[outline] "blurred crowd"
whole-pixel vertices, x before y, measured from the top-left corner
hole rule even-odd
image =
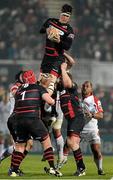
[[[48,12],[42,0],[15,0],[17,1],[11,0],[5,0],[1,2],[0,3],[0,59],[12,59],[17,60],[22,59],[24,60],[39,59],[41,58],[42,50],[43,52],[42,36],[39,36],[40,23],[42,23],[48,16]]]
[[[73,5],[75,8],[75,30],[77,33],[76,40],[74,43],[73,54],[75,51],[75,55],[81,58],[85,58],[92,59],[94,58],[100,61],[113,61],[113,50],[112,52],[113,46],[113,30],[112,32],[113,26],[113,0],[77,0],[75,1],[73,0]]]
[[[16,60],[21,59],[25,60],[36,59],[36,60],[41,58],[43,53],[43,48],[44,44],[43,37],[39,34],[39,30],[41,25],[48,17],[48,10],[46,7],[46,3],[42,0],[5,0],[0,3],[0,59],[12,59]],[[72,0],[73,7],[75,10],[74,20],[74,25],[73,25],[76,36],[75,40],[73,44],[72,52],[73,56],[81,58],[90,59],[96,59],[100,61],[113,61],[113,50],[112,52],[113,44],[113,13],[112,9],[113,5],[113,0],[108,0],[110,1],[104,0]],[[53,4],[54,6],[54,1]]]

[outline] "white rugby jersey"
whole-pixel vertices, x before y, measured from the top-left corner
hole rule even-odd
[[[11,106],[10,111],[10,115],[11,115],[14,109],[15,101],[15,100],[14,96],[16,92],[21,85],[20,83],[16,83],[14,84],[13,84],[10,90],[9,98],[10,104],[10,108]]]
[[[15,99],[12,93],[10,92],[9,98],[10,106],[10,116],[13,112],[15,103]]]
[[[87,110],[93,113],[102,112],[103,112],[103,109],[100,101],[96,96],[92,95],[91,95],[87,97],[83,100],[83,104],[86,109],[87,107]],[[90,119],[92,120],[87,119],[86,122],[85,127],[84,125],[83,131],[87,131],[98,130],[98,120],[94,118]]]

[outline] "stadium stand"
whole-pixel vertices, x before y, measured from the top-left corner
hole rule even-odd
[[[42,41],[42,37],[39,34],[40,23],[43,22],[48,15],[48,12],[45,6],[44,1],[32,0],[34,1],[29,0],[29,1],[24,0],[16,1],[9,0],[7,5],[6,1],[2,2],[4,3],[0,2],[0,27],[1,25],[0,32],[0,59],[26,59],[24,60],[36,59],[41,58],[41,53],[43,49]]]
[[[112,30],[113,26],[112,20],[113,14],[112,8],[113,6],[113,2],[112,0],[108,1],[104,0],[94,0],[96,1],[90,0],[83,1],[75,0],[77,1],[73,1],[73,7],[74,5],[76,11],[75,18],[76,23],[75,23],[78,29],[78,35],[77,39],[74,44],[73,52],[73,54],[75,50],[75,55],[81,58],[84,57],[88,59],[94,58],[101,61],[113,61],[113,54],[112,50],[113,44],[113,34]]]

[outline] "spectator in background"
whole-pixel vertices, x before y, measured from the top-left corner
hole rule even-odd
[[[8,57],[9,59],[18,60],[20,58],[19,53],[19,49],[18,45],[16,41],[13,41],[10,48],[8,48]]]
[[[24,0],[20,0],[17,2],[15,1],[8,6],[9,2],[8,0],[8,3],[2,3],[2,6],[0,6],[1,11],[0,16],[0,59],[20,59],[27,60],[40,58],[38,57],[38,53],[40,50],[43,45],[42,37],[40,41],[39,32],[38,34],[42,19],[45,20],[45,14],[47,19],[47,13],[48,15],[47,9],[43,2],[37,0],[33,1],[29,0],[29,1]],[[35,39],[35,43],[31,48],[31,39]],[[30,52],[28,57],[28,52]],[[38,48],[36,47],[40,47],[40,49]],[[9,1],[12,2],[12,0]],[[42,56],[41,54],[40,57]]]
[[[82,1],[76,0],[78,1],[73,1],[76,11],[76,24],[78,28],[78,31],[79,37],[76,38],[76,41],[74,45],[73,44],[75,56],[76,55],[78,55],[80,59],[81,58],[93,59],[95,58],[100,61],[113,61],[113,54],[111,48],[113,43],[112,42],[112,38],[113,34],[111,31],[111,27],[113,28],[112,20],[113,11],[112,13],[111,7],[113,6],[113,2],[111,1],[101,1],[103,0],[98,1],[94,1],[86,0],[87,1],[80,0]],[[93,40],[92,42],[92,38],[93,36]],[[93,27],[92,25],[93,23]]]
[[[0,59],[2,59],[3,60],[8,58],[7,53],[7,49],[5,41],[0,41]]]

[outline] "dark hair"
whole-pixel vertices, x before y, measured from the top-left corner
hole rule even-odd
[[[67,13],[71,15],[72,13],[72,6],[68,5],[69,4],[64,4],[62,7],[61,11],[65,13]]]
[[[86,81],[81,85],[83,86],[88,83],[91,85],[92,88],[93,86],[91,81]]]
[[[93,89],[93,86],[91,82],[92,81],[85,81],[82,85],[81,91],[82,90],[81,92],[83,100],[85,97],[85,95],[83,89],[86,83],[87,84],[88,84],[88,82]]]
[[[18,72],[15,76],[15,81],[22,83],[24,82],[21,82],[20,77],[20,76],[24,71],[23,72],[22,70]]]

